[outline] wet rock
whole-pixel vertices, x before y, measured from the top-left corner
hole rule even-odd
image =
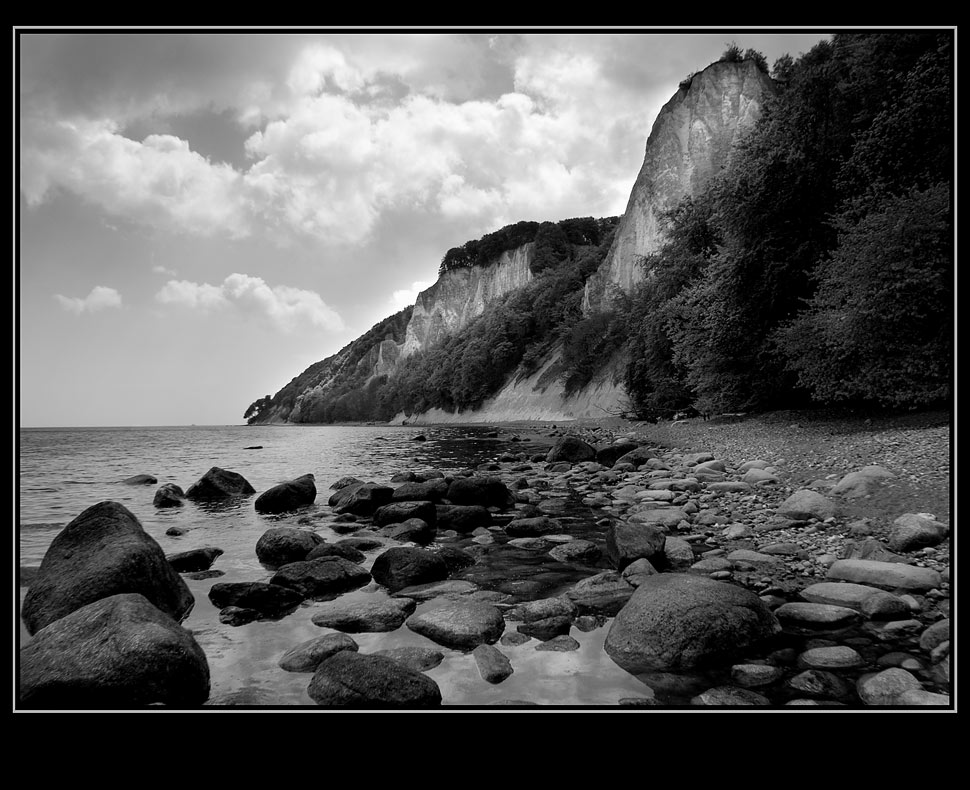
[[[716,556],[712,557],[705,557],[692,565],[688,570],[688,573],[705,576],[716,573],[730,572],[733,567],[733,563],[721,556]]]
[[[870,585],[891,590],[901,590],[913,592],[926,591],[940,586],[940,574],[933,569],[916,567],[902,564],[869,560],[843,559],[835,562],[828,569],[827,578]]]
[[[483,507],[495,507],[501,510],[513,507],[515,503],[515,497],[503,482],[495,477],[476,477],[457,478],[449,485],[447,499],[452,505],[463,505],[467,506],[476,505]]]
[[[353,483],[340,488],[329,498],[328,503],[339,514],[349,513],[359,516],[372,516],[378,508],[391,502],[394,489],[371,482]]]
[[[719,686],[707,690],[691,699],[691,704],[698,706],[763,706],[771,704],[770,700],[762,695],[748,689],[731,686]]]
[[[185,492],[186,499],[196,501],[220,501],[233,498],[249,496],[256,493],[251,484],[240,474],[217,467],[213,467]]]
[[[577,614],[577,607],[570,599],[564,596],[533,600],[518,604],[509,612],[509,619],[523,621],[527,623],[541,620],[552,617],[564,617],[571,621]]]
[[[177,621],[187,617],[194,605],[194,597],[178,573],[168,562],[162,549],[130,511],[118,502],[105,501],[88,508],[63,528],[53,539],[25,596],[21,614],[28,633],[32,634],[63,616],[97,600],[125,593],[140,593],[151,603]]]
[[[919,514],[903,514],[893,522],[893,526],[890,532],[888,545],[890,550],[903,553],[917,551],[923,548],[936,546],[946,539],[949,533],[949,526]]]
[[[185,578],[199,581],[213,578],[217,578],[225,575],[225,573],[220,570],[211,569],[204,571],[184,573]]]
[[[367,584],[371,581],[371,574],[360,566],[341,557],[332,556],[310,560],[294,562],[281,566],[270,580],[271,584],[289,588],[298,592],[305,598],[311,598],[335,595],[355,589]]]
[[[370,571],[375,581],[388,588],[392,593],[411,586],[445,580],[448,575],[448,568],[444,560],[436,553],[425,549],[406,547],[392,547],[377,557]]]
[[[477,528],[491,526],[493,522],[492,515],[486,507],[478,505],[436,505],[437,526],[439,530],[453,530],[459,533],[466,534],[471,532]]]
[[[124,484],[133,486],[138,485],[153,485],[157,483],[157,478],[148,474],[137,474],[122,481]]]
[[[695,556],[689,543],[685,540],[675,537],[667,537],[664,544],[663,553],[663,566],[667,571],[674,572],[686,572],[694,562]]]
[[[518,625],[516,630],[531,637],[543,641],[547,641],[559,635],[568,634],[573,619],[568,616],[552,616],[534,620]]]
[[[437,530],[420,518],[411,518],[399,523],[395,523],[380,530],[381,535],[392,540],[415,543],[423,546],[432,543],[435,539]]]
[[[359,647],[352,638],[343,633],[327,634],[316,637],[287,650],[279,660],[279,665],[284,671],[300,673],[314,672],[320,663],[343,650],[358,651]]]
[[[222,549],[214,547],[202,547],[165,556],[169,563],[177,572],[194,572],[208,570],[216,559],[224,553]]]
[[[500,644],[507,646],[516,646],[531,641],[532,637],[526,634],[515,631],[509,631],[504,633],[500,640]]]
[[[574,436],[567,435],[558,439],[556,443],[549,451],[545,459],[547,463],[566,462],[572,464],[596,459],[597,455],[596,449],[584,441]]]
[[[576,605],[579,614],[586,614],[610,616],[616,615],[633,595],[635,588],[616,571],[606,571],[583,579],[567,590],[564,595]]]
[[[346,476],[340,478],[330,486],[330,490],[337,491],[354,484],[362,484],[364,481],[352,476]]]
[[[374,512],[373,519],[376,526],[381,527],[404,522],[410,519],[419,519],[432,527],[436,525],[437,519],[436,505],[429,501],[401,501],[390,503],[379,508]]]
[[[349,633],[380,632],[394,631],[401,626],[409,615],[415,610],[416,604],[415,600],[407,598],[393,599],[394,598],[369,601],[332,601],[317,609],[311,619],[314,625],[332,628],[336,630]]]
[[[423,602],[442,597],[455,598],[470,595],[480,590],[478,585],[470,581],[458,579],[445,579],[447,580],[405,587],[392,593],[392,598],[410,598],[417,602]]]
[[[480,644],[472,652],[481,675],[486,682],[493,684],[501,683],[513,673],[513,669],[507,656],[492,645]]]
[[[348,544],[343,541],[332,544],[324,542],[316,546],[306,555],[305,559],[309,561],[324,557],[337,556],[354,563],[361,564],[366,560],[366,555],[352,545]],[[377,545],[383,545],[381,542]]]
[[[439,478],[423,482],[407,482],[395,488],[392,497],[392,501],[427,501],[438,503],[447,496],[448,484],[444,479]]]
[[[242,626],[259,619],[262,616],[260,612],[252,608],[235,606],[231,605],[220,610],[218,617],[220,623],[234,627]]]
[[[620,666],[630,672],[682,670],[705,664],[727,661],[744,651],[755,647],[780,631],[778,621],[765,604],[754,594],[739,587],[688,574],[659,574],[645,579],[615,618],[606,637],[604,650]]]
[[[662,567],[665,560],[663,551],[666,539],[665,529],[660,525],[651,523],[615,522],[607,528],[605,544],[607,555],[614,566],[621,571],[629,564],[641,558],[646,559],[655,565],[660,564]]]
[[[899,698],[904,692],[912,690],[922,690],[922,686],[917,678],[906,670],[893,667],[874,674],[866,675],[859,679],[857,683],[857,691],[860,698],[866,705],[875,706],[890,706],[899,704]]]
[[[867,631],[881,641],[895,643],[906,639],[915,638],[923,627],[919,620],[912,619],[907,620],[873,621],[867,622],[865,626]]]
[[[175,526],[171,526],[166,530],[165,534],[172,537],[179,537],[185,535],[188,531],[187,529]]]
[[[603,555],[601,550],[594,542],[583,540],[574,540],[555,547],[548,552],[551,557],[559,562],[570,563],[591,564],[596,562]]]
[[[216,608],[221,609],[230,606],[253,609],[268,617],[276,617],[287,613],[297,607],[304,598],[298,591],[279,585],[261,582],[223,582],[213,584],[208,593],[209,600]]]
[[[449,574],[453,574],[476,563],[476,559],[473,555],[466,551],[457,547],[437,544],[434,550],[445,563]]]
[[[437,650],[421,646],[402,646],[383,650],[375,651],[374,655],[383,656],[399,662],[413,670],[421,672],[436,668],[444,659],[444,654]]]
[[[153,500],[153,505],[157,508],[180,507],[184,505],[185,495],[184,491],[177,485],[169,483],[161,485],[156,491]]]
[[[814,518],[824,520],[835,515],[835,505],[830,499],[810,489],[800,489],[787,498],[776,510],[776,514],[786,518],[798,520],[808,520]]]
[[[260,563],[270,568],[276,568],[294,562],[305,560],[314,549],[324,543],[324,539],[316,533],[309,530],[292,527],[274,527],[265,531],[257,541],[255,551]]]
[[[354,708],[423,708],[441,706],[441,696],[437,683],[429,677],[385,656],[362,654],[350,651],[341,651],[319,664],[307,689],[309,696],[319,705]]]
[[[505,629],[505,622],[500,609],[490,604],[474,602],[444,600],[425,605],[427,608],[410,616],[404,624],[411,630],[426,637],[439,644],[457,649],[471,650],[480,644],[495,644]]]
[[[278,514],[293,511],[313,503],[316,497],[315,477],[311,474],[306,474],[300,477],[276,485],[262,493],[256,500],[254,506],[257,513]]]
[[[190,632],[140,594],[118,594],[102,598],[77,608],[35,632],[33,639],[19,651],[19,702],[26,707],[87,708],[126,708],[160,703],[176,707],[193,707],[203,704],[209,696],[210,681],[207,657]]]
[[[580,645],[578,641],[567,635],[558,635],[544,641],[535,647],[536,651],[570,652],[579,649]]]
[[[509,522],[505,527],[506,533],[513,537],[532,537],[544,535],[561,533],[563,528],[559,520],[546,516],[539,516],[528,518],[517,518]]]
[[[648,505],[643,505],[632,508],[628,515],[629,521],[642,524],[657,524],[669,530],[675,528],[680,522],[689,520],[689,516],[683,509],[675,507],[660,507]]]

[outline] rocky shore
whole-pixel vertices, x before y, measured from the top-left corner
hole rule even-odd
[[[608,626],[603,649],[613,662],[643,682],[643,694],[615,700],[622,707],[798,706],[951,708],[950,643],[949,429],[945,424],[843,425],[777,415],[744,424],[735,419],[691,420],[660,426],[616,421],[558,426],[496,428],[495,435],[521,446],[471,470],[415,469],[386,481],[330,480],[326,507],[320,504],[313,474],[303,474],[256,497],[256,511],[292,516],[266,531],[254,549],[268,575],[242,583],[213,582],[207,594],[225,625],[285,617],[311,604],[314,624],[330,631],[279,656],[280,672],[306,672],[308,694],[317,704],[338,708],[425,708],[452,704],[427,674],[452,650],[473,654],[483,682],[499,685],[516,670],[503,648],[534,641],[536,651],[570,651],[579,647],[572,635]],[[219,559],[219,547],[167,558],[129,512],[115,503],[102,503],[80,515],[59,534],[27,591],[23,613],[33,638],[21,651],[20,700],[26,706],[229,705],[233,701],[210,697],[205,655],[180,623],[190,610],[179,574],[204,574]],[[247,497],[256,493],[236,474],[213,468],[185,497]],[[402,629],[424,637],[426,646],[364,654],[352,634]],[[497,551],[510,552],[535,571],[506,578],[486,569],[483,560]],[[127,639],[158,647],[170,659],[147,661],[117,648]],[[595,515],[595,526],[574,535],[567,514],[577,506]],[[346,593],[366,587],[376,592],[365,604]],[[155,506],[176,506],[180,492],[167,491]],[[528,706],[528,699],[507,699],[504,706]]]

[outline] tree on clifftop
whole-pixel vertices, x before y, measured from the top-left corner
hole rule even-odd
[[[247,420],[248,424],[252,424],[256,422],[261,412],[269,408],[271,401],[271,396],[267,395],[262,398],[255,401],[247,408],[243,418]]]

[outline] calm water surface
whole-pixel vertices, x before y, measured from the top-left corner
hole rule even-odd
[[[306,691],[311,674],[284,672],[277,664],[282,653],[299,643],[331,631],[310,622],[318,603],[307,602],[287,618],[232,627],[218,622],[218,610],[208,601],[208,589],[216,582],[268,581],[274,572],[261,566],[254,551],[257,540],[269,527],[295,523],[300,516],[327,514],[330,483],[348,475],[385,484],[395,472],[434,468],[449,473],[495,459],[501,452],[536,452],[523,432],[523,442],[513,442],[507,432],[497,439],[484,436],[488,428],[417,428],[382,426],[197,426],[154,428],[21,429],[18,550],[21,566],[39,566],[47,547],[63,526],[93,504],[106,500],[118,501],[134,513],[167,554],[213,545],[225,551],[212,566],[225,575],[207,580],[185,579],[195,598],[195,607],[182,625],[191,630],[208,657],[212,682],[211,697],[269,706],[314,706]],[[351,635],[364,653],[408,644],[433,647],[446,655],[441,665],[425,673],[440,685],[444,705],[479,706],[510,699],[565,706],[614,706],[620,698],[648,694],[643,683],[617,666],[602,650],[608,624],[591,632],[570,631],[581,649],[565,653],[536,651],[536,640],[517,646],[499,646],[511,661],[515,673],[497,686],[484,682],[472,655],[442,647],[402,626],[395,632]],[[186,489],[214,465],[243,475],[259,493],[284,480],[312,472],[318,489],[316,504],[287,517],[263,517],[254,511],[255,495],[230,506],[206,506],[187,502],[183,508],[157,509],[151,504],[158,485],[172,482]],[[482,570],[494,585],[507,573],[508,581],[537,588],[533,598],[556,594],[553,582],[572,582],[567,570],[551,562],[548,570],[510,547]],[[569,532],[591,538],[597,514],[576,505],[562,519]],[[373,583],[341,597],[387,596],[384,589]],[[345,537],[328,528],[325,519],[313,522],[314,529],[330,543]],[[158,484],[132,487],[121,481],[137,474],[153,474]],[[178,538],[164,534],[173,525],[188,531]],[[369,569],[380,550],[369,552],[364,567]],[[21,645],[30,639],[21,623]],[[419,432],[429,437],[427,442],[414,441]]]

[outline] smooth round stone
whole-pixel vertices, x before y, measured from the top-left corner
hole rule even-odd
[[[908,620],[897,620],[885,622],[870,622],[866,624],[866,630],[874,635],[881,641],[895,641],[918,636],[923,627],[920,621],[913,619]]]
[[[847,582],[822,582],[807,586],[799,595],[808,602],[840,606],[860,610],[864,601],[873,595],[882,591],[875,587]]]
[[[739,664],[731,667],[731,678],[737,684],[746,688],[758,687],[770,684],[782,677],[784,671],[776,666],[756,664]]]
[[[692,565],[689,570],[690,573],[705,574],[709,574],[721,571],[730,571],[733,566],[731,562],[722,557],[705,557]]]
[[[919,672],[923,671],[924,667],[923,663],[917,658],[908,653],[897,651],[881,655],[876,661],[877,666],[885,668],[898,667],[911,672]]]
[[[820,647],[807,650],[798,657],[798,663],[800,667],[818,669],[847,669],[860,666],[865,663],[863,658],[856,650],[847,646],[834,646],[832,647]]]
[[[535,649],[539,651],[567,652],[579,649],[580,645],[578,641],[567,635],[560,635],[552,638],[537,645]]]
[[[775,614],[782,623],[812,628],[836,628],[848,626],[859,618],[859,613],[850,608],[823,604],[792,602],[779,607],[775,610]]]
[[[950,706],[950,698],[948,695],[935,693],[920,689],[911,689],[901,693],[898,698],[898,704],[909,706]]]
[[[311,639],[286,651],[279,661],[279,666],[284,670],[290,672],[314,672],[319,664],[341,650],[347,650],[358,651],[358,645],[352,638],[342,633],[324,635]]]
[[[893,705],[898,704],[898,697],[908,690],[922,690],[922,686],[917,678],[906,670],[899,668],[890,668],[878,673],[860,678],[857,684],[857,691],[865,704],[873,706]]]

